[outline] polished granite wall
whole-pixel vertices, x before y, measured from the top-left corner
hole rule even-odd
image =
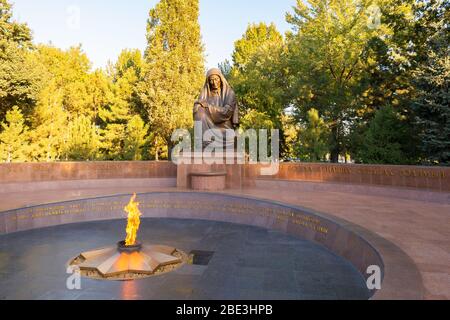
[[[44,163],[22,163],[0,164],[0,183],[11,183],[26,182],[49,181],[82,180],[119,179],[171,178],[176,178],[177,172],[177,167],[173,163],[164,161],[160,162],[147,162],[141,161],[129,162],[125,161],[123,162],[66,162]]]
[[[378,186],[413,189],[438,192],[450,192],[450,168],[436,167],[365,165],[308,163],[280,163],[278,173],[271,176],[262,175],[260,170],[266,166],[259,164],[255,165],[249,164],[235,167],[243,171],[236,175],[235,170],[227,170],[230,177],[227,181],[228,187],[245,186],[254,186],[258,179],[297,181],[328,182],[357,185]],[[141,162],[71,162],[49,163],[24,163],[0,164],[0,184],[29,182],[56,181],[126,179],[177,178],[177,166],[170,162]],[[186,186],[187,182],[181,185],[179,180],[179,186]],[[236,180],[236,183],[230,183]]]
[[[258,165],[246,166],[246,180],[252,187],[257,179],[297,181],[328,182],[359,185],[378,186],[401,188],[411,188],[421,190],[444,192],[450,192],[450,168],[444,167],[393,166],[385,165],[364,165],[342,164],[297,163],[280,163],[278,174],[271,176],[263,176],[260,172],[262,165]]]

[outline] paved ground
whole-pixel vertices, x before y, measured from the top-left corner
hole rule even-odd
[[[113,221],[73,224],[0,236],[0,299],[222,299],[359,299],[368,299],[368,291],[361,275],[350,263],[321,247],[310,242],[260,228],[223,223],[192,220],[162,219],[143,219],[139,236],[140,242],[169,245],[189,253],[193,250],[215,252],[208,266],[185,265],[175,272],[151,278],[128,282],[106,281],[82,279],[82,289],[73,291],[66,289],[65,263],[80,252],[114,244],[124,236],[125,221]]]
[[[285,190],[279,193],[260,189],[245,190],[245,194],[299,205],[339,217],[361,226],[395,243],[413,259],[421,273],[425,289],[425,299],[450,299],[450,205],[439,204],[408,200],[361,195],[346,194],[337,192],[326,192],[322,193],[310,192],[299,193]]]
[[[411,257],[417,265],[421,273],[426,291],[426,299],[450,299],[450,204],[441,204],[428,202],[326,191],[317,192],[313,191],[301,191],[293,189],[285,189],[279,190],[259,187],[240,191],[228,191],[227,193],[271,199],[309,208],[342,218],[359,225],[395,243]],[[133,192],[176,191],[177,189],[138,188],[131,190],[127,188],[106,188],[101,189],[38,191],[9,194],[1,194],[0,211],[29,205],[105,195],[120,194],[128,194]]]

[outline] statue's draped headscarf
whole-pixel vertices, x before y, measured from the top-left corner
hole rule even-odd
[[[214,68],[208,71],[206,76],[206,80],[203,88],[199,96],[199,100],[208,100],[208,97],[212,96],[209,83],[209,78],[214,75],[220,76],[221,82],[220,105],[222,107],[229,106],[235,109],[231,120],[234,125],[239,124],[239,111],[238,106],[236,100],[236,96],[234,91],[228,83],[226,79],[223,75],[220,69]]]

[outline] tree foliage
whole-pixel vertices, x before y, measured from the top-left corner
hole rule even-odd
[[[142,160],[143,157],[142,152],[143,148],[146,143],[147,136],[149,127],[144,122],[139,115],[132,117],[127,124],[125,132],[124,153],[124,160]]]
[[[306,118],[306,113],[312,108],[317,108],[331,130],[329,149],[332,161],[337,162],[339,156],[346,148],[344,139],[352,113],[361,107],[358,97],[362,89],[361,85],[365,76],[366,68],[364,57],[369,41],[375,37],[384,35],[389,32],[383,24],[376,28],[371,27],[367,10],[376,2],[372,1],[336,0],[313,0],[306,2],[298,0],[293,14],[287,14],[287,21],[294,26],[294,31],[286,35],[289,49],[288,59],[290,90],[290,94],[296,115],[299,120]]]
[[[298,145],[300,157],[303,161],[315,162],[324,160],[325,156],[328,152],[328,146],[329,130],[324,121],[319,115],[319,111],[313,108],[307,112],[307,121],[301,128],[299,131],[299,145]]]
[[[336,161],[344,156],[357,162],[372,163],[450,165],[449,52],[449,0],[298,0],[286,17],[293,29],[283,36],[273,24],[259,23],[249,24],[243,36],[236,41],[231,60],[226,60],[219,66],[237,93],[241,114],[241,129],[280,129],[281,156],[285,158],[300,158],[307,161]],[[0,161],[133,160],[167,159],[171,146],[170,137],[175,129],[192,127],[192,106],[204,82],[204,50],[201,40],[199,21],[199,0],[162,0],[150,11],[147,27],[147,47],[144,53],[134,49],[123,50],[116,60],[103,69],[94,70],[81,45],[64,50],[48,45],[35,45],[32,40],[32,33],[26,24],[14,21],[10,1],[0,0]]]
[[[12,6],[7,0],[0,0],[0,119],[4,119],[6,113],[15,106],[20,106],[22,111],[29,112],[35,102],[39,89],[39,74],[35,71],[32,60],[29,55],[32,45],[32,39],[31,32],[26,24],[18,23],[12,20]]]
[[[244,113],[248,110],[255,110],[266,114],[280,127],[281,117],[286,106],[284,82],[285,78],[281,64],[281,57],[284,53],[285,48],[283,37],[277,30],[274,24],[268,25],[261,23],[250,25],[241,39],[235,42],[235,49],[233,53],[233,66],[230,70],[230,82],[233,86],[238,97]]]
[[[84,160],[97,160],[99,155],[100,138],[98,129],[88,116],[80,115],[70,122],[67,131],[67,135],[63,150],[63,153],[65,160],[71,160],[75,161]]]
[[[404,164],[409,162],[408,156],[408,152],[405,148],[404,142],[407,141],[410,134],[408,125],[404,122],[399,114],[391,107],[387,106],[377,111],[374,118],[364,136],[364,143],[360,149],[358,155],[359,160],[363,163],[384,164]]]
[[[105,159],[110,160],[122,160],[126,158],[125,153],[126,127],[134,115],[145,115],[142,105],[139,98],[139,93],[137,88],[141,80],[141,75],[143,63],[142,53],[138,50],[123,50],[115,64],[110,66],[109,75],[109,96],[108,103],[104,104],[99,113],[100,122],[102,126],[103,143],[102,148]]]
[[[435,17],[432,21],[432,28],[436,31],[432,36],[427,39],[428,54],[421,65],[417,69],[414,73],[413,82],[417,88],[417,94],[413,102],[413,111],[415,118],[415,122],[419,131],[420,143],[420,147],[425,157],[424,162],[430,164],[437,164],[450,165],[450,95],[449,91],[450,75],[450,49],[449,47],[450,35],[449,15],[450,3],[447,3],[446,11],[434,3],[428,3],[428,14]],[[437,19],[436,17],[443,16],[446,19]]]
[[[204,61],[203,46],[201,42],[200,27],[198,20],[199,16],[199,0],[162,0],[150,11],[147,30],[148,46],[145,53],[145,62],[143,70],[143,80],[140,85],[141,99],[146,113],[146,118],[153,133],[153,142],[157,150],[170,145],[170,138],[175,129],[187,129],[193,127],[192,107],[204,81]]]
[[[18,107],[16,106],[6,114],[6,122],[2,122],[1,126],[3,130],[0,134],[0,161],[9,163],[12,162],[22,162],[26,160],[29,145],[28,138],[28,129],[25,123],[24,118]]]

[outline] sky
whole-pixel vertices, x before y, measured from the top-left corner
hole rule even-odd
[[[9,0],[13,3],[14,18],[20,22],[26,22],[32,30],[35,43],[51,43],[55,46],[64,49],[81,44],[83,49],[93,63],[94,68],[104,68],[109,60],[115,61],[122,50],[126,48],[136,48],[143,51],[146,46],[146,24],[149,11],[159,0],[38,0]],[[222,1],[208,0],[200,0],[200,22],[203,41],[206,51],[206,63],[208,68],[215,67],[226,59],[231,59],[235,41],[241,38],[250,23],[264,22],[269,23],[274,22],[281,33],[291,29],[285,20],[285,13],[291,11],[297,0],[226,0]]]

